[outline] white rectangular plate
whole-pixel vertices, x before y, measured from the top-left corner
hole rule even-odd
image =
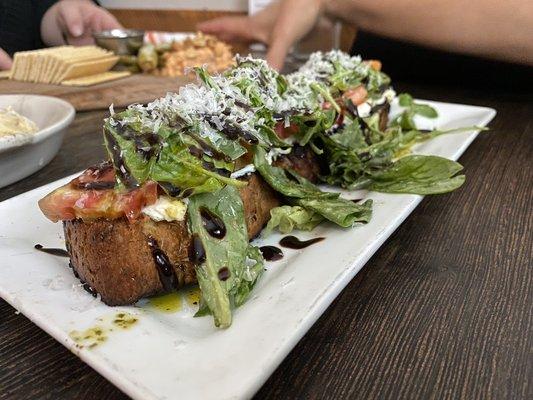
[[[297,233],[302,238],[324,236],[325,240],[301,251],[285,250],[284,260],[270,263],[247,304],[235,311],[233,325],[227,330],[215,329],[211,317],[193,318],[193,307],[186,305],[177,313],[165,313],[146,306],[108,307],[84,291],[67,266],[67,260],[36,251],[33,247],[37,242],[52,247],[64,247],[61,224],[54,224],[44,218],[37,206],[37,201],[54,188],[68,181],[68,177],[0,203],[0,295],[11,304],[130,396],[136,399],[167,399],[171,398],[228,399],[247,398],[253,395],[328,306],[373,254],[421,201],[422,196],[369,193],[368,197],[374,199],[374,216],[368,225],[345,230],[326,224],[309,233]],[[462,105],[428,102],[439,110],[439,119],[418,121],[423,125],[445,129],[466,126],[486,126],[496,113],[492,109]],[[99,317],[110,318],[121,310],[137,315],[138,322],[127,330],[113,329],[105,342],[93,348],[77,346],[68,334],[74,330],[84,330],[95,325]],[[456,160],[478,134],[471,132],[441,136],[418,147],[416,153],[439,155]],[[262,244],[276,244],[280,236],[274,235],[258,241]]]

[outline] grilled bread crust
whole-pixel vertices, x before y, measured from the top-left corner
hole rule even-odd
[[[83,221],[79,219],[63,222],[66,244],[71,257],[71,264],[81,281],[89,285],[93,292],[99,293],[103,302],[109,305],[124,305],[131,304],[144,297],[167,291],[160,277],[150,243],[156,243],[168,258],[172,266],[174,277],[174,286],[178,287],[197,282],[194,266],[189,260],[189,251],[191,244],[191,235],[188,230],[186,221],[168,222],[154,222],[148,217],[131,224],[124,218],[111,220],[99,219],[92,221]],[[251,174],[247,185],[240,192],[243,201],[246,223],[250,239],[258,235],[270,217],[270,210],[280,204],[278,196],[259,175]]]

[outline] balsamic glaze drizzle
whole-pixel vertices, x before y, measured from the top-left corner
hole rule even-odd
[[[219,269],[218,274],[218,278],[222,281],[226,281],[230,276],[230,271],[228,267],[223,267]]]
[[[151,248],[152,256],[156,265],[161,283],[165,291],[171,291],[176,285],[177,279],[174,268],[168,257],[164,251],[160,248],[157,242],[151,235],[148,239],[148,244]]]
[[[292,249],[302,249],[321,241],[325,239],[324,237],[319,237],[307,240],[301,240],[296,237],[291,235],[292,236],[286,236],[280,240],[279,244],[283,247],[289,248]]]
[[[82,285],[83,289],[96,298],[98,294],[96,290],[87,283],[82,283]]]
[[[209,234],[211,236],[217,239],[222,239],[226,234],[226,228],[224,223],[221,218],[216,215],[206,208],[204,207],[200,207],[200,215],[202,219],[202,223],[204,228]]]
[[[48,248],[44,247],[40,244],[36,244],[34,247],[35,249],[51,255],[62,257],[70,257],[70,256],[67,250],[59,248]]]
[[[279,260],[283,258],[283,253],[281,249],[275,246],[263,246],[259,248],[259,249],[262,254],[264,259],[267,261],[275,261]]]
[[[116,173],[120,179],[121,182],[129,189],[131,189],[139,187],[139,183],[131,174],[121,155],[121,149],[117,141],[113,135],[106,129],[104,129],[104,135],[109,147],[115,168]]]
[[[76,186],[78,189],[87,190],[103,190],[112,189],[116,186],[114,181],[101,181],[99,182],[93,182],[77,183]]]
[[[189,250],[189,259],[193,264],[197,265],[201,264],[205,261],[206,257],[206,253],[200,238],[197,234],[193,234],[191,244]]]

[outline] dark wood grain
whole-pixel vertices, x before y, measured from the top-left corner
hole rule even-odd
[[[467,174],[467,182],[459,191],[446,195],[426,198],[348,286],[300,342],[257,394],[257,399],[526,399],[533,398],[532,322],[533,286],[532,251],[533,243],[533,102],[525,96],[469,92],[457,89],[408,85],[404,87],[418,97],[491,106],[499,110],[490,132],[481,134],[461,158]],[[128,398],[7,304],[0,300],[0,399],[123,399]],[[2,200],[75,171],[102,158],[100,122],[103,113],[93,112],[78,115],[65,140],[61,153],[43,170],[20,182],[0,190]]]
[[[117,109],[133,103],[146,103],[163,96],[170,91],[176,91],[184,84],[190,82],[190,78],[184,77],[178,77],[174,78],[153,76],[148,74],[135,74],[128,77],[105,83],[84,87],[75,87],[47,84],[41,84],[8,80],[0,80],[0,94],[39,94],[59,97],[71,103],[77,111],[107,110],[112,102]]]

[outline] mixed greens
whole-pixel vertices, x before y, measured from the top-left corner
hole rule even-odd
[[[196,69],[199,81],[146,105],[132,105],[126,111],[112,115],[105,121],[104,132],[105,144],[115,168],[118,188],[133,189],[153,180],[170,196],[188,199],[189,228],[200,251],[196,260],[198,281],[202,292],[202,303],[198,315],[213,314],[215,326],[228,327],[232,322],[232,309],[244,303],[262,272],[264,262],[259,249],[248,242],[243,205],[238,189],[247,185],[246,175],[256,171],[284,200],[285,205],[273,209],[266,231],[277,229],[284,233],[295,229],[310,230],[325,220],[345,228],[371,221],[372,200],[357,203],[323,190],[296,172],[276,166],[276,160],[303,146],[312,150],[322,166],[320,182],[349,189],[364,189],[394,193],[434,194],[455,190],[464,182],[464,175],[457,175],[462,168],[457,162],[434,156],[407,155],[414,144],[448,132],[419,130],[414,122],[415,115],[434,119],[438,114],[430,106],[416,103],[409,95],[399,95],[399,104],[404,110],[385,127],[382,119],[396,95],[390,84],[390,78],[373,64],[337,51],[326,53],[314,53],[306,64],[295,73],[283,77],[260,59],[237,57],[235,67],[218,76],[211,76],[203,69]],[[225,235],[215,235],[207,228],[206,213],[226,227]]]

